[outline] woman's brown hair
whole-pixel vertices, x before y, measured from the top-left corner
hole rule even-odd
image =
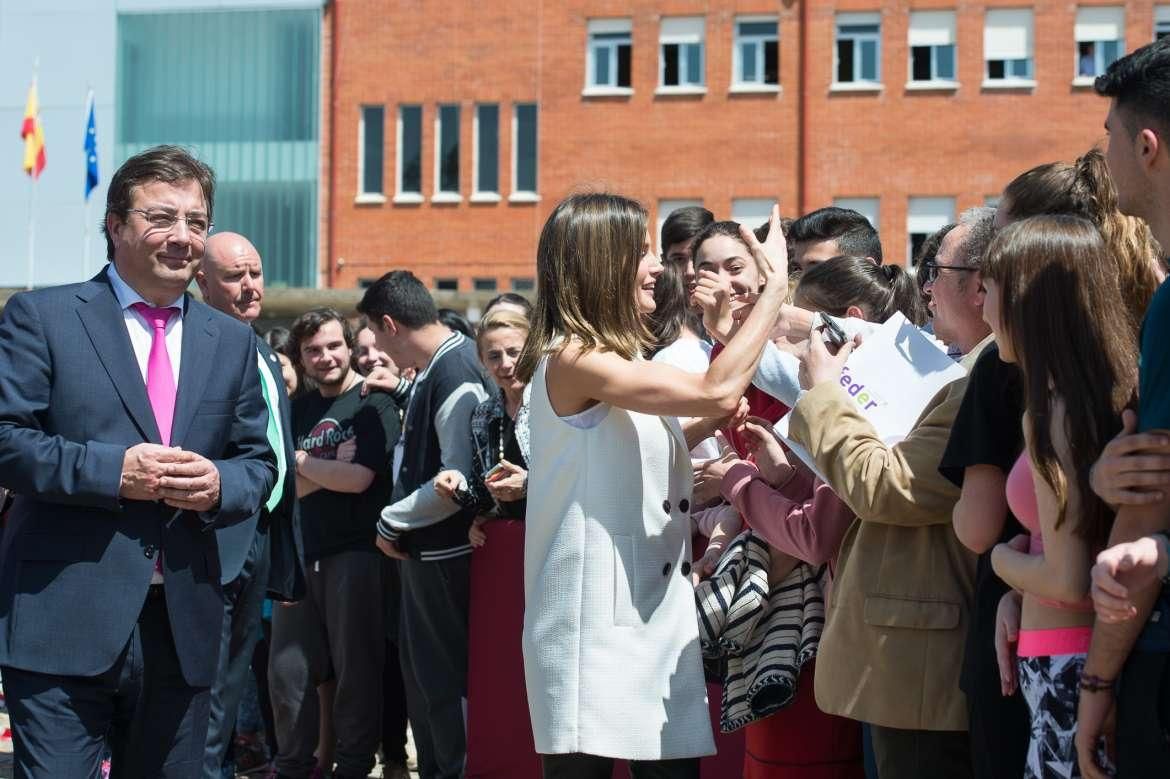
[[[1057,528],[1066,520],[1069,490],[1076,490],[1082,507],[1074,531],[1097,549],[1106,543],[1114,513],[1090,488],[1090,469],[1107,443],[1120,428],[1120,412],[1134,401],[1137,384],[1137,338],[1126,317],[1113,314],[1125,308],[1117,278],[1117,265],[1095,225],[1085,219],[1062,215],[1035,216],[1008,226],[997,235],[989,249],[981,273],[999,287],[1001,325],[1025,378],[1025,398],[1035,470],[1055,492],[1060,507]],[[1065,410],[1064,435],[1073,473],[1064,473],[1053,440],[1052,427],[1053,409],[1059,399]]]
[[[1144,220],[1122,214],[1118,208],[1117,193],[1109,174],[1103,154],[1095,147],[1073,163],[1054,162],[1035,167],[1017,177],[1004,190],[1005,204],[1013,221],[1043,214],[1064,214],[1087,219],[1096,226],[1110,252],[1115,256],[1120,290],[1134,333],[1139,332],[1145,312],[1159,284],[1156,272],[1161,250]]]
[[[837,316],[844,316],[849,306],[857,306],[864,311],[869,321],[882,323],[899,311],[917,326],[926,322],[926,310],[915,278],[898,265],[877,265],[871,258],[841,255],[813,265],[802,273],[796,294],[808,307]]]
[[[537,295],[532,317],[532,327],[516,372],[523,382],[530,382],[541,357],[559,349],[558,339],[575,338],[586,351],[601,348],[632,360],[643,352],[654,340],[635,301],[637,269],[646,250],[648,215],[643,204],[622,196],[602,192],[570,195],[555,208],[542,229],[537,250]]]

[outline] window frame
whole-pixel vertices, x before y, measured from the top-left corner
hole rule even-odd
[[[584,94],[632,94],[632,20],[628,17],[591,19],[587,21]],[[625,45],[629,50],[627,55],[631,63],[629,77],[630,83],[625,85],[620,84],[620,55],[619,48]],[[599,55],[604,50],[611,79],[605,83],[600,83],[595,80]]]
[[[778,16],[756,16],[736,16],[733,21],[732,60],[732,91],[780,91],[780,37]],[[754,67],[758,68],[758,78],[751,80],[744,79],[744,70],[743,47],[746,43],[756,46]],[[767,60],[766,45],[774,42],[776,49],[776,82],[766,81]],[[742,33],[739,27],[743,24],[761,24],[764,23],[775,25],[775,32],[771,34],[757,33]]]
[[[1104,73],[1110,64],[1126,54],[1125,41],[1125,6],[1078,6],[1074,22],[1073,75],[1073,84],[1077,86],[1090,86],[1096,77]],[[1104,23],[1115,24],[1115,31],[1121,38],[1083,37],[1079,27]],[[1094,73],[1082,75],[1080,67],[1081,56],[1080,50],[1083,45],[1091,45]],[[1099,18],[1095,20],[1084,18],[1090,15],[1099,15],[1103,13],[1112,16],[1116,12],[1120,13],[1120,18],[1105,20]],[[1110,43],[1115,46],[1115,58],[1106,61],[1105,49]]]
[[[439,103],[436,107],[434,122],[433,150],[434,154],[434,172],[432,202],[443,203],[454,203],[462,200],[461,185],[461,105],[457,103]],[[443,162],[444,154],[443,145],[444,121],[443,116],[445,110],[449,111],[454,109],[455,129],[455,169],[456,189],[443,189]]]
[[[373,204],[386,202],[385,188],[385,105],[361,103],[359,107],[358,138],[357,183],[357,193],[355,197],[355,202]],[[382,137],[381,150],[382,167],[378,174],[379,187],[375,189],[367,189],[366,172],[366,134],[367,118],[366,111],[377,108],[381,113],[381,133]]]
[[[910,11],[907,39],[907,66],[908,70],[907,89],[939,88],[954,88],[958,86],[957,20],[955,10]],[[949,43],[914,43],[915,33],[915,16],[919,19],[920,31],[928,20],[936,21],[947,16],[947,22]],[[929,68],[930,74],[927,79],[916,79],[914,73],[914,51],[919,48],[929,48]],[[940,52],[944,49],[950,49],[951,75],[944,77],[939,74],[939,62]],[[938,27],[943,25],[934,24],[930,27]]]
[[[424,108],[422,104],[414,103],[401,103],[396,114],[396,149],[395,156],[396,162],[394,203],[421,203],[423,199],[423,173],[422,130],[424,118]],[[417,142],[418,190],[405,190],[404,185],[404,130],[405,112],[411,109],[417,109]]]
[[[906,256],[905,267],[910,271],[915,270],[913,236],[920,235],[928,237],[942,227],[955,221],[955,214],[957,206],[957,200],[955,196],[947,195],[933,196],[911,196],[907,197],[906,220]],[[914,206],[917,202],[923,205],[938,205],[946,201],[949,208],[949,216],[942,217],[926,208],[919,209],[919,213],[914,213]],[[937,226],[932,226],[928,231],[911,230],[911,224],[916,219],[937,222]]]
[[[660,19],[658,47],[658,80],[656,92],[660,94],[706,92],[706,29],[705,16],[665,16]],[[678,83],[667,84],[668,57],[667,47],[676,47],[674,68],[678,76]],[[695,74],[691,72],[691,46],[698,49],[698,81],[694,80]]]
[[[878,90],[882,88],[882,22],[880,12],[848,13],[835,14],[834,24],[832,90]],[[853,51],[852,80],[840,81],[840,44],[845,41],[850,41]],[[863,44],[871,41],[875,46],[875,73],[872,79],[864,78],[861,52]],[[843,32],[844,27],[876,27],[876,31],[855,31]]]
[[[511,145],[512,153],[510,202],[539,202],[539,141],[540,137],[539,102],[517,102],[513,104],[511,127]],[[520,111],[521,107],[533,107],[534,132],[535,142],[533,152],[533,186],[532,190],[519,188],[519,175]]]
[[[987,8],[984,15],[983,80],[982,86],[986,89],[1007,88],[1031,88],[1036,86],[1035,75],[1035,13],[1033,8],[1016,8]],[[1011,14],[1028,20],[1024,28],[1026,45],[1026,57],[989,57],[988,49],[989,20],[998,17],[1002,18]],[[992,62],[1002,63],[1003,76],[992,76]],[[1023,74],[1014,71],[1023,62]],[[998,26],[1008,26],[1001,22]]]
[[[1170,5],[1166,4],[1159,4],[1154,6],[1153,12],[1154,16],[1153,23],[1153,42],[1170,35]]]
[[[473,120],[473,177],[472,202],[497,202],[501,199],[500,194],[500,103],[476,103],[474,107]],[[494,109],[496,114],[495,121],[496,145],[494,162],[496,185],[494,189],[483,189],[481,166],[485,159],[482,155],[481,143],[483,126],[481,112],[485,109]]]

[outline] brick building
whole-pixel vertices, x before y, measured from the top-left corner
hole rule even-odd
[[[786,216],[836,202],[855,207],[879,225],[888,261],[904,262],[914,242],[967,207],[989,202],[1016,173],[1041,162],[1074,158],[1102,138],[1106,103],[1092,92],[1092,77],[1119,55],[1170,31],[1170,7],[1147,2],[1081,5],[1071,0],[927,0],[810,2],[747,0],[489,0],[478,2],[333,0],[325,16],[322,141],[321,284],[353,287],[393,267],[409,267],[435,288],[485,292],[530,288],[539,229],[554,203],[575,189],[604,187],[638,198],[648,205],[656,225],[677,204],[701,203],[721,217],[759,222],[775,198]]]

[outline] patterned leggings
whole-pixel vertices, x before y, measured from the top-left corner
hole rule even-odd
[[[1025,779],[1077,779],[1081,776],[1074,742],[1079,691],[1078,686],[1086,655],[1082,654],[1023,657],[1019,659],[1019,684],[1030,713],[1030,737],[1024,774]]]

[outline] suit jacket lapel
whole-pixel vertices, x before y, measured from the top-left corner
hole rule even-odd
[[[126,327],[123,312],[103,272],[82,287],[78,295],[86,303],[78,307],[78,314],[98,356],[129,414],[142,434],[144,441],[160,443],[161,438],[146,391],[146,387]]]
[[[198,404],[203,395],[210,373],[221,368],[213,363],[219,339],[219,330],[215,325],[209,310],[196,303],[187,295],[184,321],[175,413],[172,429],[171,445],[182,446]]]

